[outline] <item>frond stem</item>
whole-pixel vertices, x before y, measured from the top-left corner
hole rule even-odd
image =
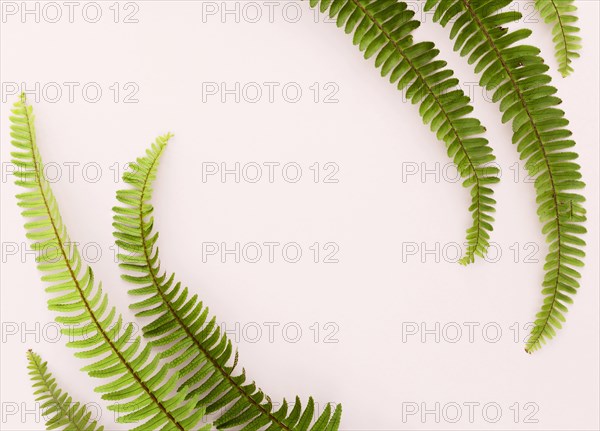
[[[568,45],[562,21],[562,19],[559,9],[558,11],[558,6],[556,5],[555,0],[550,0],[552,6],[556,13],[557,18],[559,27],[560,28],[562,37],[563,43],[565,50],[566,59],[568,62]]]

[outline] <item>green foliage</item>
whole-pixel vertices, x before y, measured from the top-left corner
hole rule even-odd
[[[104,400],[115,402],[108,408],[119,413],[118,422],[135,424],[133,431],[209,430],[212,426],[201,419],[211,413],[216,429],[320,431],[338,431],[342,409],[328,404],[320,416],[311,397],[304,409],[297,396],[293,404],[284,400],[279,407],[252,381],[247,380],[245,370],[237,371],[238,354],[201,299],[161,268],[151,201],[158,163],[171,135],[160,136],[148,151],[132,165],[133,171],[123,177],[129,188],[116,193],[122,205],[114,208],[115,238],[123,253],[119,254],[124,279],[138,286],[129,292],[140,299],[131,305],[139,317],[152,318],[142,331],[149,344],[134,336],[134,324],[125,324],[82,259],[75,243],[71,241],[45,173],[36,142],[33,113],[23,95],[10,116],[16,184],[27,190],[16,197],[26,221],[27,236],[32,242],[42,280],[48,282],[49,306],[71,340],[67,346],[77,349],[76,356],[91,362],[82,369],[92,377],[110,380],[96,389]],[[426,0],[425,10],[435,9],[433,19],[445,27],[451,23],[450,38],[455,40],[454,48],[481,74],[480,83],[499,104],[503,122],[512,122],[513,140],[529,174],[535,178],[538,213],[550,249],[544,265],[543,304],[525,348],[530,353],[539,349],[561,328],[581,276],[577,269],[583,266],[586,211],[583,206],[585,199],[578,191],[585,187],[567,121],[538,48],[522,43],[532,32],[526,29],[511,31],[506,27],[522,17],[517,11],[503,11],[512,0]],[[416,105],[423,120],[443,143],[471,194],[472,225],[467,231],[467,251],[460,262],[467,265],[487,252],[496,204],[491,186],[498,182],[499,170],[489,164],[495,160],[480,121],[472,117],[471,102],[432,42],[415,42],[412,33],[420,25],[405,2],[394,0],[310,0],[310,5],[329,15],[353,40],[367,60],[375,55],[375,67]],[[29,369],[37,396],[48,418],[47,429],[101,431],[89,412],[60,389],[39,355],[28,351]],[[551,24],[560,73],[568,76],[581,48],[573,0],[534,0],[545,22]]]
[[[459,82],[452,71],[446,68],[446,62],[437,58],[439,53],[432,42],[414,43],[412,33],[420,24],[413,18],[414,12],[408,9],[406,3],[395,0],[311,0],[310,4],[336,20],[338,27],[343,27],[346,33],[354,33],[353,43],[357,45],[367,59],[376,55],[375,66],[381,69],[382,76],[389,76],[390,82],[397,83],[398,90],[406,90],[406,96],[414,104],[419,104],[419,112],[425,124],[429,124],[436,136],[446,144],[448,155],[452,158],[464,180],[464,187],[471,187],[472,202],[470,208],[473,218],[473,224],[467,231],[467,252],[460,262],[466,264],[473,262],[476,255],[483,256],[489,245],[489,233],[492,229],[494,205],[490,185],[498,181],[498,169],[487,165],[495,159],[487,140],[481,136],[485,129],[478,120],[469,116],[473,109],[470,100],[458,86]]]
[[[97,361],[82,368],[93,377],[110,378],[110,382],[96,389],[104,399],[116,402],[108,408],[120,412],[119,423],[141,423],[134,431],[210,429],[211,424],[199,424],[205,413],[214,413],[217,418],[213,424],[220,430],[243,426],[243,430],[337,431],[341,416],[341,405],[333,409],[329,404],[313,424],[316,407],[312,397],[304,410],[297,396],[293,406],[284,400],[280,408],[275,409],[270,399],[252,382],[246,382],[245,371],[233,374],[238,361],[231,344],[196,294],[189,297],[189,291],[160,270],[158,249],[154,247],[159,234],[152,232],[153,224],[151,198],[158,160],[171,135],[159,138],[146,155],[131,166],[136,170],[123,176],[132,189],[118,191],[118,198],[126,207],[115,208],[115,234],[119,246],[129,254],[120,254],[125,269],[138,272],[136,276],[124,275],[125,280],[143,285],[131,293],[141,295],[145,298],[131,306],[142,316],[156,319],[144,328],[144,335],[153,341],[144,347],[140,337],[133,337],[133,324],[125,324],[94,279],[93,270],[84,264],[77,248],[68,235],[51,188],[43,173],[43,164],[36,144],[33,113],[23,97],[14,107],[11,122],[12,143],[19,151],[12,153],[17,170],[15,183],[28,191],[17,196],[24,216],[30,220],[25,226],[37,252],[38,268],[46,274],[41,278],[52,285],[46,291],[55,294],[49,301],[49,308],[60,313],[56,320],[67,326],[62,332],[72,337],[69,346],[79,349],[76,356]],[[77,403],[71,411],[65,410],[72,400],[59,390],[38,356],[30,352],[29,357],[35,384],[49,414],[55,413],[47,427],[92,431],[96,427],[83,407]],[[152,346],[169,347],[153,357]],[[72,424],[86,425],[78,428]]]
[[[308,430],[314,416],[314,402],[311,398],[303,412],[300,401],[297,397],[292,409],[285,399],[280,408],[275,411],[272,401],[254,383],[246,380],[245,372],[234,374],[238,356],[234,355],[232,345],[197,294],[192,295],[187,288],[176,282],[174,274],[169,275],[162,270],[157,246],[158,232],[154,232],[153,208],[151,200],[159,159],[172,135],[166,135],[158,138],[145,155],[129,165],[133,172],[124,173],[123,180],[132,187],[117,192],[117,198],[124,206],[114,208],[114,222],[116,243],[123,252],[118,255],[121,265],[128,273],[122,276],[125,280],[139,286],[129,292],[141,299],[130,306],[139,316],[152,317],[153,321],[143,328],[144,335],[151,340],[154,346],[167,347],[160,355],[174,368],[181,379],[179,390],[196,399],[199,406],[216,415],[215,426],[219,429],[242,427],[247,431],[262,429],[275,430]],[[338,429],[341,413],[341,405],[333,411],[329,404],[310,430],[317,431],[333,431]]]
[[[544,267],[546,271],[542,292],[545,297],[541,311],[536,316],[535,325],[525,351],[532,352],[538,349],[560,329],[565,319],[564,315],[579,285],[580,273],[574,268],[583,266],[582,258],[586,255],[582,249],[585,243],[581,236],[587,230],[580,224],[585,221],[584,197],[575,191],[585,186],[581,179],[580,166],[573,161],[579,156],[571,150],[575,146],[563,111],[556,107],[562,102],[556,95],[557,90],[550,85],[551,79],[546,73],[548,69],[539,55],[540,49],[529,45],[517,44],[531,34],[531,30],[523,29],[510,32],[504,26],[522,17],[518,12],[498,12],[502,8],[508,6],[512,0],[427,0],[426,10],[436,7],[434,19],[444,26],[452,22],[450,35],[455,41],[455,49],[468,58],[469,64],[475,64],[475,71],[482,74],[480,84],[493,94],[493,100],[500,103],[503,122],[512,121],[513,141],[530,175],[535,178],[539,218],[543,224],[543,231],[549,244],[549,250]]]
[[[47,368],[47,362],[43,362],[39,355],[30,350],[27,353],[29,374],[31,378],[35,391],[36,401],[42,402],[41,407],[44,417],[46,417],[46,426],[47,430],[81,431],[103,431],[103,427],[97,425],[96,421],[91,420],[91,413],[87,411],[86,407],[78,402],[73,403],[72,398],[65,392],[60,389],[52,375]]]
[[[92,377],[110,379],[106,384],[97,387],[96,391],[102,393],[102,399],[116,402],[108,408],[121,413],[117,420],[122,423],[142,423],[134,429],[148,431],[157,429],[180,430],[196,429],[205,412],[196,407],[197,401],[195,397],[188,398],[185,390],[174,395],[170,394],[177,384],[177,376],[168,377],[167,370],[156,357],[152,358],[150,347],[143,345],[139,337],[133,338],[134,328],[132,324],[123,324],[123,319],[110,304],[100,284],[96,284],[92,270],[84,264],[75,243],[71,241],[61,217],[56,199],[44,174],[42,161],[37,147],[32,108],[26,105],[24,95],[15,105],[10,119],[12,144],[18,150],[12,153],[13,162],[18,169],[15,173],[16,183],[27,191],[17,196],[19,206],[23,208],[22,215],[29,220],[24,226],[37,254],[38,269],[45,273],[41,280],[51,283],[46,290],[54,296],[47,302],[50,309],[59,313],[56,321],[66,326],[62,331],[69,336],[68,346],[77,349],[76,357],[96,361],[82,368]]]
[[[559,66],[559,72],[565,77],[574,70],[571,65],[572,60],[581,56],[577,51],[581,49],[581,38],[575,34],[581,31],[577,25],[578,17],[575,15],[577,8],[572,0],[535,0],[535,6],[546,23],[553,25],[552,31],[553,41],[555,45],[555,53]]]

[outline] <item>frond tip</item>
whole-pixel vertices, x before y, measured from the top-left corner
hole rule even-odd
[[[576,35],[580,30],[577,24],[578,18],[575,14],[577,10],[573,0],[535,0],[535,6],[546,23],[553,25],[552,31],[553,41],[555,45],[555,53],[559,66],[559,72],[565,77],[575,70],[571,66],[573,59],[580,57],[579,50],[582,48],[581,43],[581,37]]]
[[[447,62],[438,58],[439,51],[432,42],[414,43],[412,33],[421,24],[413,18],[414,12],[408,8],[406,3],[395,0],[311,0],[310,4],[337,21],[337,27],[343,27],[346,33],[354,33],[353,41],[364,54],[366,59],[376,56],[375,65],[400,90],[405,90],[406,97],[414,104],[419,104],[419,112],[424,122],[446,146],[448,155],[452,158],[464,180],[463,185],[471,189],[471,204],[469,210],[474,221],[467,231],[467,251],[459,263],[468,265],[478,256],[483,257],[488,249],[495,202],[491,185],[499,181],[499,169],[490,165],[495,159],[487,140],[481,135],[486,131],[479,120],[469,116],[473,110],[470,99],[458,86],[459,82],[452,70],[446,68]]]
[[[98,426],[96,421],[92,419],[92,414],[88,411],[84,405],[78,402],[74,403],[71,397],[60,389],[51,373],[48,371],[47,362],[44,362],[39,355],[30,350],[27,353],[29,374],[35,391],[36,401],[42,402],[41,407],[43,415],[46,419],[46,426],[47,430],[83,431],[103,431],[104,427]]]
[[[144,335],[151,340],[153,345],[164,347],[160,354],[181,379],[178,390],[195,399],[198,406],[215,415],[214,424],[218,430],[242,427],[246,430],[266,429],[270,430],[299,431],[307,430],[312,423],[316,405],[311,397],[304,411],[298,397],[292,407],[285,399],[280,408],[276,409],[270,398],[253,382],[247,380],[245,371],[235,372],[238,360],[232,344],[198,296],[175,280],[175,275],[162,270],[157,243],[158,232],[154,232],[153,206],[151,201],[159,160],[172,135],[168,134],[157,138],[145,155],[129,165],[133,170],[124,174],[122,180],[131,187],[117,192],[117,200],[123,205],[113,208],[116,244],[123,252],[118,254],[120,265],[126,272],[122,278],[137,286],[129,293],[141,299],[130,306],[138,315],[151,318],[151,322],[143,328]],[[339,405],[333,410],[329,404],[310,429],[316,431],[337,431],[342,410]]]

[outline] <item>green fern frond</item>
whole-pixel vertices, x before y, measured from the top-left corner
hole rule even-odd
[[[454,48],[463,56],[469,56],[468,60],[482,75],[480,85],[493,92],[493,100],[500,103],[503,122],[512,121],[513,141],[530,175],[535,178],[538,212],[549,247],[544,268],[546,272],[542,292],[545,297],[541,311],[536,315],[535,326],[526,346],[526,352],[533,352],[554,336],[565,320],[564,314],[579,286],[580,273],[574,268],[583,266],[585,241],[580,236],[587,231],[582,225],[585,220],[584,197],[575,191],[585,186],[581,179],[580,166],[574,162],[579,156],[571,150],[575,146],[563,111],[556,107],[562,102],[555,95],[557,90],[550,85],[551,79],[546,73],[548,69],[539,55],[540,50],[533,46],[516,44],[528,37],[532,31],[525,29],[510,32],[503,26],[521,18],[520,12],[498,12],[510,4],[512,0],[428,0],[425,7],[427,11],[436,6],[434,20],[445,26],[452,21],[451,38],[456,39]]]
[[[576,35],[580,30],[577,25],[578,17],[575,15],[577,8],[572,0],[535,0],[535,6],[546,23],[553,25],[552,31],[553,41],[555,45],[555,53],[559,66],[559,72],[565,77],[575,70],[571,66],[573,59],[580,57],[579,50],[582,48],[581,43],[581,37]]]
[[[437,58],[439,52],[431,42],[413,43],[412,32],[421,24],[413,18],[414,12],[408,9],[406,3],[395,0],[311,0],[310,4],[337,21],[338,27],[343,27],[347,33],[354,33],[354,41],[367,59],[376,55],[375,66],[381,69],[382,76],[389,76],[390,83],[397,83],[398,90],[406,90],[406,96],[414,104],[420,104],[419,112],[425,124],[429,124],[432,131],[446,144],[448,155],[452,158],[464,180],[463,185],[471,188],[472,203],[469,209],[473,218],[473,224],[467,231],[467,251],[459,263],[466,264],[473,262],[476,256],[484,256],[489,245],[489,233],[492,229],[494,207],[495,203],[490,186],[498,181],[498,169],[487,165],[495,159],[487,140],[481,136],[485,129],[478,120],[469,116],[473,109],[469,97],[457,87],[459,83],[452,71],[446,68],[446,62]]]
[[[198,296],[174,280],[174,274],[169,275],[161,269],[158,249],[155,245],[159,234],[153,231],[154,221],[151,200],[159,159],[172,135],[168,134],[158,138],[145,155],[129,165],[132,171],[124,174],[123,179],[131,188],[117,191],[117,198],[124,206],[113,208],[116,243],[123,252],[118,254],[121,265],[129,274],[124,274],[122,278],[140,287],[130,290],[131,294],[143,298],[131,306],[139,316],[152,317],[153,321],[143,328],[144,335],[152,340],[153,345],[167,347],[161,354],[178,373],[183,382],[179,390],[190,389],[187,397],[198,397],[198,404],[217,417],[214,424],[219,430],[242,426],[244,430],[257,430],[263,428],[270,430],[307,430],[312,421],[314,413],[314,400],[310,399],[304,412],[297,397],[293,410],[285,400],[279,409],[275,410],[271,401],[253,382],[248,382],[244,371],[235,375],[234,370],[238,362],[231,343]],[[328,406],[313,426],[313,430],[337,430],[341,414],[341,405],[333,411]]]
[[[42,402],[41,407],[43,414],[46,419],[46,426],[47,430],[81,431],[103,431],[104,427],[97,425],[97,422],[91,419],[91,413],[87,411],[86,407],[78,402],[74,403],[71,397],[59,388],[54,378],[47,368],[47,362],[43,362],[40,356],[31,350],[27,351],[29,373],[35,391],[36,401]]]
[[[132,324],[123,325],[123,319],[109,303],[107,294],[103,292],[101,285],[95,283],[92,270],[85,265],[75,244],[70,239],[60,214],[57,202],[44,175],[42,162],[36,142],[32,108],[26,104],[24,96],[15,104],[10,117],[12,144],[18,150],[12,154],[13,162],[18,169],[15,173],[16,184],[28,190],[17,196],[19,206],[23,208],[22,215],[31,221],[25,224],[28,238],[33,241],[33,247],[37,252],[38,268],[46,274],[41,279],[52,284],[45,290],[57,294],[48,301],[49,309],[58,312],[57,322],[66,325],[62,332],[70,336],[69,346],[79,350],[75,356],[96,361],[82,368],[92,377],[111,378],[109,382],[95,389],[102,394],[103,399],[116,402],[108,408],[119,413],[118,421],[122,423],[142,423],[134,430],[191,430],[197,427],[204,414],[203,409],[197,409],[195,398],[187,400],[185,391],[171,395],[177,384],[177,376],[169,377],[158,358],[151,358],[150,346],[143,346],[139,337],[133,338],[134,328]]]

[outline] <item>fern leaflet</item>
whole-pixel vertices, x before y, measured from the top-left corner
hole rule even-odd
[[[555,53],[559,66],[559,72],[565,77],[575,70],[571,66],[573,59],[580,57],[578,50],[582,49],[581,42],[581,37],[576,35],[580,30],[577,25],[578,17],[575,15],[577,8],[572,0],[535,0],[535,6],[546,23],[553,25],[552,31],[553,41],[555,45]]]
[[[275,411],[272,401],[254,383],[246,381],[245,370],[234,376],[234,370],[237,364],[237,354],[233,354],[232,343],[228,339],[197,295],[190,296],[189,289],[174,281],[174,274],[169,275],[161,270],[158,249],[155,245],[159,235],[153,231],[152,184],[155,180],[159,159],[172,135],[166,135],[158,138],[145,155],[129,165],[133,172],[124,173],[123,179],[131,188],[118,191],[117,198],[124,206],[114,208],[114,222],[116,243],[123,252],[118,255],[122,268],[131,274],[122,275],[125,280],[140,286],[129,293],[144,298],[130,306],[141,316],[154,317],[153,321],[143,328],[144,335],[152,339],[155,346],[169,346],[160,356],[169,360],[170,367],[179,368],[178,372],[183,382],[180,389],[191,388],[188,397],[198,397],[198,405],[206,409],[207,413],[215,413],[218,418],[214,423],[219,430],[242,426],[244,430],[257,430],[265,427],[269,430],[308,430],[314,414],[314,400],[310,399],[304,412],[298,397],[292,410],[285,399],[281,407]],[[338,429],[341,413],[341,405],[334,410],[328,405],[311,429],[315,431],[334,431]],[[227,365],[233,359],[233,365]]]
[[[133,339],[134,325],[123,325],[123,320],[109,304],[107,294],[103,292],[101,285],[95,283],[92,269],[85,265],[76,245],[70,239],[61,217],[56,199],[44,174],[43,165],[36,142],[32,108],[26,105],[24,94],[15,105],[10,119],[12,143],[18,151],[12,153],[13,162],[18,169],[15,173],[16,184],[28,190],[17,196],[19,206],[23,208],[22,215],[30,221],[25,224],[27,235],[37,253],[38,268],[46,274],[41,279],[51,283],[46,292],[59,294],[48,300],[49,309],[58,312],[57,322],[67,326],[62,331],[71,338],[67,346],[80,349],[75,355],[80,358],[97,360],[83,368],[92,377],[113,378],[110,382],[96,388],[105,400],[116,401],[108,408],[119,413],[118,421],[122,423],[143,423],[134,430],[190,430],[196,428],[205,413],[197,408],[195,398],[187,400],[185,391],[170,395],[177,384],[177,376],[168,377],[158,358],[151,359],[150,346],[143,347],[139,336]]]
[[[37,396],[36,401],[42,402],[41,407],[44,417],[47,417],[46,422],[47,431],[57,429],[67,431],[103,431],[104,427],[98,427],[96,421],[91,420],[91,413],[87,411],[86,407],[78,402],[74,403],[71,397],[59,388],[54,378],[47,368],[47,363],[42,361],[41,357],[29,349],[27,353],[29,374],[35,390],[34,395]]]
[[[455,48],[463,56],[469,55],[469,64],[475,63],[475,71],[483,73],[479,84],[493,93],[493,100],[500,103],[504,123],[512,120],[513,139],[522,160],[526,160],[526,168],[535,181],[539,217],[550,249],[544,267],[546,271],[542,293],[545,297],[541,310],[536,316],[535,324],[525,350],[530,353],[541,348],[542,344],[552,338],[565,320],[564,314],[579,286],[580,273],[574,268],[583,266],[585,241],[580,236],[587,231],[581,223],[585,221],[584,197],[575,191],[586,186],[581,180],[580,166],[573,161],[579,156],[573,151],[562,151],[575,146],[563,111],[556,107],[562,102],[555,95],[557,90],[550,85],[551,79],[546,73],[548,69],[539,55],[539,49],[533,46],[516,44],[530,35],[531,30],[523,29],[510,32],[502,26],[522,18],[519,12],[497,12],[510,4],[512,0],[427,0],[426,11],[436,6],[434,17],[443,27],[453,21],[450,36],[455,40]]]
[[[376,54],[375,66],[381,69],[382,76],[387,76],[401,90],[406,89],[406,96],[414,104],[420,104],[419,112],[425,124],[429,124],[432,131],[446,144],[448,155],[452,158],[464,180],[463,185],[471,188],[472,203],[469,209],[473,218],[473,224],[467,231],[467,251],[459,263],[466,264],[473,262],[476,256],[484,256],[489,245],[489,233],[492,229],[494,202],[490,185],[498,181],[498,168],[486,165],[495,159],[487,140],[480,135],[486,130],[478,120],[468,116],[473,110],[469,98],[457,86],[459,82],[452,71],[446,68],[446,62],[438,59],[438,51],[432,42],[413,43],[412,32],[421,24],[413,18],[414,12],[408,9],[406,3],[395,0],[311,0],[310,4],[336,20],[338,27],[344,27],[346,33],[354,33],[353,41],[368,59]]]

